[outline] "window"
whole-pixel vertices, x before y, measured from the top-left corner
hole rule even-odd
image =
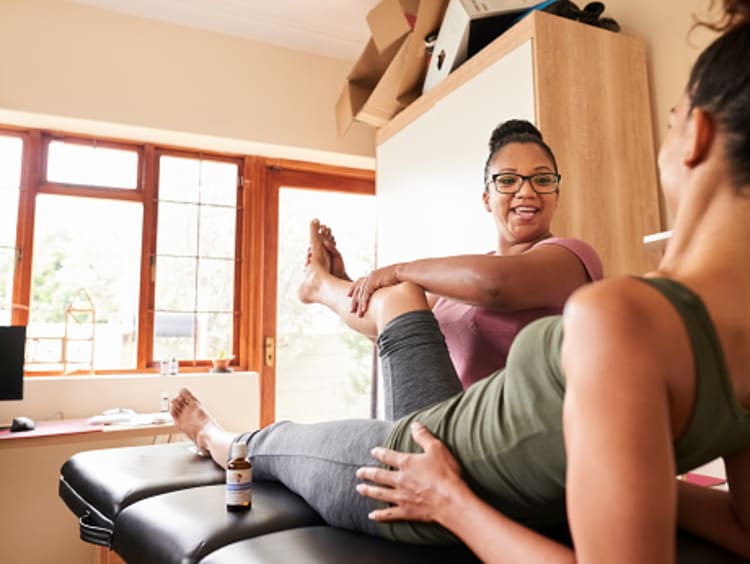
[[[153,350],[155,359],[175,358],[193,361],[215,357],[222,353],[229,357],[233,351],[234,335],[236,227],[239,163],[164,155],[159,158],[158,209],[155,304]]]
[[[47,167],[46,179],[50,182],[84,185],[113,188],[132,189],[137,188],[138,166],[138,155],[136,151],[109,147],[96,144],[92,145],[54,140],[48,144]]]
[[[324,172],[331,185],[343,192],[374,193],[373,173],[281,159],[202,152],[145,143],[99,139],[33,129],[25,131],[0,128],[0,323],[27,324],[27,374],[77,374],[157,370],[161,361],[175,356],[182,370],[207,370],[216,356],[233,357],[235,367],[263,372],[266,368],[266,326],[275,334],[275,312],[269,308],[277,283],[265,279],[276,246],[268,253],[268,226],[277,202],[267,197],[270,171]]]
[[[46,194],[39,194],[36,201],[30,318],[27,330],[28,370],[73,372],[79,370],[135,369],[137,362],[136,347],[141,248],[142,206],[136,202]]]
[[[16,248],[16,235],[21,173],[23,142],[21,138],[12,136],[0,135],[0,325],[10,325],[13,299],[13,282],[17,255]]]
[[[29,311],[27,334],[27,371],[70,372],[137,368],[137,342],[143,222],[143,201],[138,185],[140,148],[115,146],[88,140],[69,140],[47,139],[46,168],[43,172],[34,199],[33,259],[31,269]],[[127,198],[121,199],[112,189],[128,190]]]

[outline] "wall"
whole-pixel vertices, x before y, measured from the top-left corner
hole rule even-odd
[[[86,450],[152,443],[152,438],[113,439],[105,437],[94,439],[88,434],[79,440],[40,447],[29,446],[11,447],[8,441],[0,445],[0,546],[0,560],[6,564],[20,564],[50,562],[57,564],[82,564],[94,562],[94,546],[79,540],[77,519],[57,495],[60,467],[74,453]],[[187,387],[195,392],[212,415],[226,428],[239,431],[257,428],[259,423],[258,376],[254,373],[234,373],[230,374],[191,374],[163,377],[157,375],[77,377],[37,377],[26,381],[23,402],[0,402],[0,422],[6,423],[16,415],[24,415],[40,420],[59,417],[74,418],[88,417],[113,407],[128,407],[144,413],[158,411],[160,392],[165,391],[173,396],[180,387]],[[172,440],[183,440],[180,435]]]
[[[648,0],[607,0],[605,15],[611,15],[622,25],[622,32],[639,36],[645,41],[649,63],[653,110],[652,110],[658,147],[667,131],[667,119],[670,108],[676,104],[684,89],[690,69],[697,56],[715,35],[704,29],[689,30],[694,22],[694,16],[707,16],[710,0],[662,0],[655,2]],[[582,7],[586,2],[578,2]]]
[[[299,157],[342,165],[341,155],[371,158],[374,154],[373,128],[357,123],[341,141],[336,138],[333,106],[352,62],[310,55],[244,40],[114,13],[62,0],[0,0],[0,122],[75,129],[99,133],[102,128],[117,131],[111,124],[131,126],[119,135],[138,135],[142,127],[145,140],[155,140],[153,131],[189,133],[206,137],[186,141],[198,146],[234,141],[259,154]],[[682,92],[691,64],[712,35],[702,30],[688,34],[695,13],[705,13],[710,0],[607,0],[605,13],[617,19],[624,31],[644,38],[649,56],[654,125],[657,147],[665,134],[667,113]],[[351,166],[371,166],[371,161],[354,161]]]
[[[652,106],[652,116],[655,140],[657,150],[666,135],[669,111],[678,101],[684,90],[690,70],[698,54],[715,37],[714,33],[702,28],[690,31],[695,21],[694,16],[705,17],[709,12],[710,0],[660,0],[656,2],[649,0],[607,0],[605,14],[615,18],[621,25],[623,33],[629,33],[641,37],[646,43]],[[667,230],[671,225],[671,220],[661,198],[662,227]],[[720,4],[720,0],[713,0],[715,4]],[[584,6],[586,2],[580,1],[579,5]]]
[[[319,159],[310,154],[308,160],[331,161],[338,154],[370,158],[373,154],[373,129],[356,124],[341,141],[336,136],[334,106],[352,62],[307,54],[237,38],[111,12],[63,0],[1,0],[0,5],[0,111],[0,123],[22,123],[46,115],[51,128],[57,126],[56,118],[141,127],[259,143],[261,154],[297,158],[294,149],[323,152]]]

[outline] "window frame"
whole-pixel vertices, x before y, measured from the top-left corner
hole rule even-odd
[[[235,359],[240,359],[238,340],[242,314],[241,309],[243,288],[240,263],[242,262],[244,247],[239,235],[242,231],[243,213],[243,187],[244,161],[241,157],[203,151],[191,151],[184,149],[153,147],[154,171],[153,188],[151,192],[154,218],[150,225],[154,228],[149,232],[148,251],[144,251],[144,256],[148,255],[148,276],[141,278],[148,278],[145,300],[141,300],[138,318],[148,319],[149,333],[139,331],[139,352],[141,344],[141,333],[145,334],[143,346],[146,352],[145,359],[148,368],[157,367],[160,360],[154,358],[153,354],[156,278],[155,274],[157,253],[158,210],[159,198],[158,193],[159,165],[161,156],[207,160],[236,164],[238,168],[235,226],[234,290],[233,303],[233,333],[232,354]],[[212,366],[210,358],[188,362],[181,362],[179,366],[204,367]],[[240,360],[237,365],[244,365]],[[144,237],[147,235],[144,228]]]
[[[13,306],[12,323],[22,325],[28,324],[31,291],[35,205],[37,194],[56,194],[140,202],[143,207],[143,223],[141,237],[141,274],[138,292],[138,328],[136,369],[95,370],[96,374],[119,374],[151,372],[158,370],[159,360],[153,358],[156,238],[158,217],[158,196],[159,158],[163,155],[234,162],[238,165],[235,247],[233,345],[233,368],[258,372],[261,376],[262,385],[268,392],[273,384],[263,386],[264,356],[264,334],[268,335],[269,325],[267,296],[275,296],[276,289],[265,288],[264,269],[269,261],[267,245],[270,230],[276,228],[270,203],[267,190],[281,177],[322,177],[342,191],[375,193],[375,171],[371,170],[229,152],[223,152],[164,144],[4,125],[0,123],[0,134],[17,136],[23,139],[22,164],[16,242],[19,256],[14,273],[12,299]],[[137,188],[118,188],[51,182],[45,177],[49,142],[60,141],[138,151]],[[180,370],[186,372],[206,372],[211,364],[210,358],[180,363]],[[63,374],[59,372],[34,372],[25,374],[29,377]],[[263,393],[265,405],[271,399]]]
[[[29,132],[15,128],[0,128],[0,132],[3,136],[19,138],[22,142],[18,205],[17,204],[16,239],[15,243],[16,255],[16,264],[14,268],[12,283],[12,290],[10,295],[11,319],[11,324],[25,324],[28,317],[28,301],[23,301],[23,296],[19,291],[20,265],[22,257],[22,248],[20,242],[24,233],[24,228],[22,224],[23,212],[25,208],[24,193],[24,188],[29,176],[28,169],[30,137]]]

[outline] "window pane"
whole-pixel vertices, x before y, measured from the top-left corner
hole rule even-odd
[[[195,311],[196,268],[197,264],[195,258],[173,257],[158,257],[156,272],[155,297],[156,310],[188,313]]]
[[[181,359],[207,359],[216,357],[222,351],[227,355],[231,355],[232,347],[233,317],[232,313],[190,313],[156,312],[155,323],[154,358],[164,360],[174,357]]]
[[[162,156],[159,161],[159,199],[163,201],[199,202],[200,165],[200,160],[166,156]]]
[[[14,188],[0,187],[0,247],[11,248],[15,247],[18,210],[19,190],[17,186]],[[0,167],[2,163],[0,160]]]
[[[0,189],[7,188],[18,190],[20,182],[22,147],[23,143],[21,139],[17,137],[5,136],[0,136]]]
[[[13,249],[0,247],[0,325],[9,325],[11,321],[12,288],[15,257],[15,252]]]
[[[138,166],[138,155],[136,151],[78,144],[52,140],[49,144],[47,174],[47,181],[55,182],[115,188],[133,189],[137,188]]]
[[[228,354],[233,350],[233,333],[237,198],[239,166],[235,163],[183,157],[161,156],[159,162],[159,210],[157,230],[156,283],[155,296],[155,324],[159,327],[154,336],[154,361],[176,356],[180,360],[208,360],[223,350]],[[167,325],[170,316],[178,316],[182,325]]]
[[[237,193],[236,188],[238,181],[238,168],[236,164],[223,162],[211,161],[203,161],[200,194],[200,199],[202,203],[226,206],[235,206],[237,201]]]
[[[173,356],[182,359],[193,359],[197,320],[195,313],[189,312],[172,312],[156,311],[154,319],[155,330],[154,337],[154,359],[167,360]]]
[[[165,255],[188,256],[193,257],[197,255],[198,206],[191,204],[174,203],[161,201],[158,207],[158,222],[157,255]]]
[[[235,258],[235,224],[236,212],[235,208],[201,206],[200,223],[199,255],[203,257],[224,258]]]
[[[8,136],[0,136],[0,324],[6,325],[11,322],[12,287],[14,274],[17,220],[22,156],[23,143],[20,138]]]
[[[222,350],[227,355],[231,355],[232,349],[233,315],[229,313],[198,314],[198,329],[197,358],[215,358]]]
[[[198,290],[197,297],[197,310],[202,311],[217,311],[232,312],[233,305],[234,262],[228,260],[202,259],[199,264]]]
[[[142,205],[138,203],[42,194],[37,197],[35,221],[31,308],[28,331],[31,363],[26,367],[31,370],[64,370],[62,354],[67,351],[68,369],[89,369],[91,349],[93,345],[95,369],[136,368],[136,336],[140,273],[142,218]],[[66,335],[70,342],[67,348],[61,346]]]
[[[283,188],[279,196],[279,226],[277,294],[276,411],[276,420],[291,419],[302,422],[369,416],[373,346],[369,340],[346,327],[335,314],[323,306],[302,304],[297,297],[297,290],[303,278],[310,218],[317,217],[332,228],[338,246],[345,260],[348,273],[355,278],[373,269],[375,244],[375,208],[373,196]]]

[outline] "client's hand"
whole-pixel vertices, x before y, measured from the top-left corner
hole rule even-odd
[[[394,264],[373,270],[367,276],[357,279],[350,288],[348,294],[352,299],[350,312],[362,317],[368,309],[370,297],[374,292],[383,287],[394,285],[400,282],[396,274],[396,269],[398,265]]]
[[[363,495],[392,505],[389,507],[372,511],[368,517],[376,521],[410,520],[417,521],[440,521],[441,513],[452,510],[452,504],[459,500],[468,487],[461,478],[459,464],[447,448],[422,425],[415,422],[411,426],[413,439],[424,449],[424,454],[412,454],[399,452],[381,447],[373,449],[372,454],[374,458],[394,468],[390,470],[372,467],[365,467],[358,469],[356,476],[373,484],[357,484],[357,492]]]

